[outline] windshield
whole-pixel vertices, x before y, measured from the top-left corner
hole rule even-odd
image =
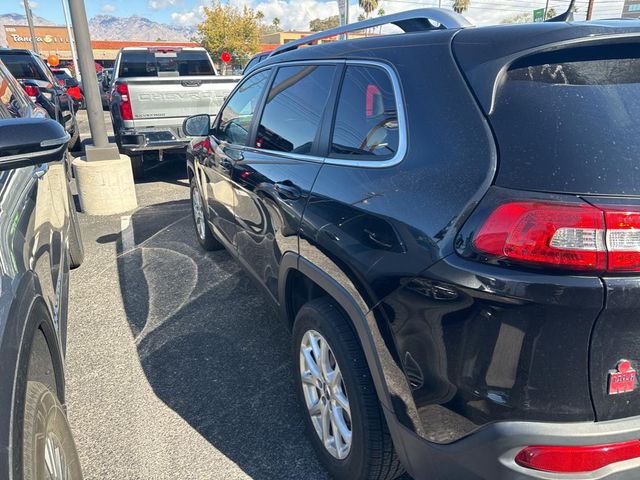
[[[571,48],[526,59],[512,66],[497,96],[491,119],[497,138],[500,157],[497,184],[520,189],[573,193],[614,194],[620,195],[640,194],[640,137],[636,135],[640,127],[640,61],[637,54],[637,43],[622,45],[610,45]]]
[[[191,51],[187,50],[169,51],[141,51],[123,51],[118,74],[119,77],[147,77],[170,76],[186,76],[215,75],[215,72],[207,54],[205,51]]]

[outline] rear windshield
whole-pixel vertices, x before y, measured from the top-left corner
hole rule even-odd
[[[639,43],[625,45],[608,45],[567,49],[527,58],[512,66],[496,97],[496,101],[491,120],[498,142],[500,158],[497,184],[508,187],[533,190],[574,193],[614,194],[622,195],[640,194],[640,60],[638,53]]]
[[[36,80],[49,81],[41,72],[33,58],[27,54],[7,54],[5,55],[1,55],[1,59],[15,78],[22,79],[31,79]]]
[[[147,77],[170,76],[184,76],[215,75],[215,72],[206,52],[202,51],[123,51],[119,71],[118,77]]]

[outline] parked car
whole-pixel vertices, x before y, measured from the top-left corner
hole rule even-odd
[[[292,360],[297,391],[313,445],[332,476],[339,479],[391,479],[406,469],[414,479],[562,479],[640,478],[640,394],[635,373],[640,366],[639,322],[640,276],[640,174],[636,133],[640,122],[639,21],[562,22],[470,28],[464,18],[447,10],[426,9],[392,15],[334,29],[283,45],[252,69],[232,92],[214,121],[202,114],[185,120],[184,131],[195,137],[187,161],[197,239],[207,251],[227,247],[263,289],[292,330]],[[306,42],[385,24],[399,25],[406,33],[376,36],[299,48]]]
[[[13,76],[21,82],[29,96],[46,110],[51,118],[57,120],[71,136],[69,148],[72,152],[81,149],[81,143],[73,101],[62,86],[58,82],[49,68],[39,56],[30,50],[0,48],[0,57]]]
[[[51,70],[60,86],[65,87],[67,95],[73,100],[75,111],[86,108],[83,90],[81,84],[72,76],[68,73],[68,69],[60,69],[52,68]]]
[[[240,77],[218,76],[210,57],[204,48],[161,47],[157,48],[128,47],[122,49],[117,56],[114,67],[110,100],[110,109],[116,140],[121,152],[130,156],[135,177],[141,177],[144,172],[145,153],[157,152],[161,161],[165,150],[185,150],[190,141],[181,130],[183,120],[194,113],[216,112],[228,94],[236,84]]]
[[[66,154],[69,135],[59,123],[49,118],[45,110],[33,104],[0,60],[0,283],[0,478],[29,480],[58,479],[80,480],[83,476],[64,408],[65,400],[64,363],[69,283],[69,269],[80,265],[83,257],[82,241],[70,192]]]

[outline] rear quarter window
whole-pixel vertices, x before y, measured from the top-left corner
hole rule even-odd
[[[497,138],[499,153],[498,185],[519,189],[568,193],[614,194],[619,195],[640,194],[640,63],[638,52],[639,43],[571,48],[526,58],[511,66],[496,96],[494,109],[490,117]]]
[[[397,152],[399,143],[399,132],[398,115],[392,82],[385,70],[380,67],[349,65],[346,69],[339,96],[332,134],[330,156],[334,158],[357,159],[369,159],[373,160],[390,158]]]

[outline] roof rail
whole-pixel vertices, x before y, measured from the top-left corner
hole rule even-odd
[[[326,38],[379,26],[390,24],[396,25],[405,32],[423,31],[446,28],[463,28],[473,26],[465,17],[451,10],[439,8],[422,8],[383,16],[337,27],[332,29],[322,31],[282,45],[272,51],[268,58],[289,51],[294,50],[303,45],[309,44]]]

